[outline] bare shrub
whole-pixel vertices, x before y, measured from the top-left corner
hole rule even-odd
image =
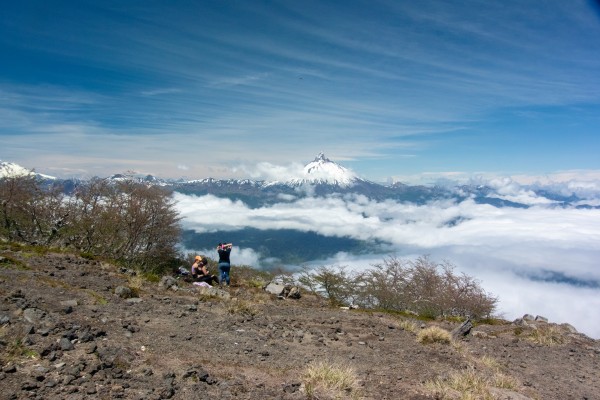
[[[342,399],[347,398],[352,399],[356,399],[360,398],[360,386],[355,372],[353,368],[332,363],[322,362],[317,362],[309,365],[304,372],[302,382],[303,380],[304,390],[308,399]]]
[[[59,187],[43,188],[34,175],[23,176],[0,179],[0,238],[4,238],[9,241],[16,241],[27,244],[52,245],[57,243],[61,233],[68,223],[69,211],[63,194]]]
[[[439,343],[446,344],[451,343],[452,339],[451,333],[437,326],[432,326],[422,330],[417,333],[417,341],[423,344]]]
[[[44,185],[33,176],[0,179],[0,238],[12,242],[72,248],[90,256],[100,256],[114,259],[126,264],[142,266],[146,271],[168,263],[177,256],[176,249],[179,238],[179,218],[169,193],[161,188],[130,181],[113,182],[103,179],[93,179],[78,186],[72,196],[66,196],[61,187]]]
[[[415,260],[406,260],[390,257],[366,270],[355,272],[348,272],[345,267],[328,267],[322,266],[314,270],[303,269],[298,275],[298,282],[308,290],[326,297],[332,305],[354,304],[367,309],[381,309],[414,313],[419,316],[432,319],[439,317],[454,317],[489,318],[496,308],[497,298],[485,292],[477,280],[465,274],[455,274],[453,265],[448,262],[438,264],[425,257],[420,257]]]
[[[402,311],[411,311],[423,316],[433,318],[440,316],[448,317],[452,316],[467,317],[489,317],[495,309],[498,299],[484,291],[477,280],[465,274],[455,274],[453,265],[448,262],[440,264],[435,263],[427,257],[420,257],[415,260],[403,260],[392,257],[384,260],[383,264],[376,265],[371,269],[362,273],[358,280],[361,284],[360,291],[359,304],[368,308],[381,308]]]
[[[359,294],[357,286],[357,276],[347,272],[345,267],[328,267],[322,266],[312,271],[306,270],[302,271],[297,281],[309,290],[314,293],[320,294],[327,298],[332,305],[352,304]]]

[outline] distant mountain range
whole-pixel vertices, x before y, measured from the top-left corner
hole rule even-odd
[[[242,202],[253,209],[285,202],[292,202],[305,197],[349,196],[364,196],[369,199],[379,201],[389,200],[420,205],[435,201],[448,200],[458,202],[468,199],[480,204],[487,204],[497,207],[527,208],[536,204],[551,207],[598,208],[598,201],[580,198],[575,194],[560,188],[540,188],[520,186],[511,192],[493,185],[450,185],[440,186],[408,185],[400,183],[385,185],[362,179],[350,170],[328,159],[321,152],[314,160],[307,164],[298,177],[273,181],[241,179],[163,179],[150,175],[117,174],[106,178],[113,181],[132,180],[149,185],[157,185],[174,192],[199,196],[210,195]],[[313,231],[305,232],[282,228],[262,230],[247,226],[243,230],[199,232],[188,228],[182,232],[181,245],[187,249],[201,249],[224,240],[234,242],[239,246],[255,250],[261,256],[260,263],[264,268],[273,268],[283,265],[299,265],[303,262],[330,257],[340,252],[362,254],[383,249],[384,243],[356,239],[348,237],[326,236]],[[47,185],[61,185],[66,194],[73,191],[83,182],[75,179],[60,179],[37,173],[12,163],[0,162],[0,178],[28,175],[34,175]],[[450,226],[462,223],[462,216],[446,223]]]
[[[175,192],[200,196],[209,194],[241,201],[251,207],[257,207],[293,200],[307,196],[354,195],[363,195],[370,199],[382,201],[387,199],[418,204],[424,204],[431,201],[445,199],[452,199],[459,201],[469,198],[480,204],[488,204],[498,207],[511,207],[526,208],[531,205],[525,202],[499,195],[495,189],[486,185],[434,186],[416,185],[408,185],[400,183],[385,185],[363,179],[350,170],[327,158],[323,153],[319,153],[314,160],[306,164],[300,176],[285,180],[216,179],[210,178],[188,180],[182,179],[164,179],[149,175],[116,174],[106,178],[115,181],[130,179],[146,184],[162,186]],[[74,179],[61,179],[37,173],[10,162],[0,162],[0,178],[14,176],[33,175],[50,184],[56,183],[64,185],[66,191],[72,191],[82,181]],[[532,193],[546,200],[548,204],[559,207],[570,205],[582,208],[598,208],[598,205],[588,205],[574,194],[567,195],[546,189],[531,189]]]

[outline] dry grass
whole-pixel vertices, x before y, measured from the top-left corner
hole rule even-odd
[[[418,329],[418,325],[414,322],[409,320],[403,320],[399,323],[399,327],[407,331],[412,333],[416,333]]]
[[[7,255],[1,254],[0,255],[0,269],[5,269],[24,270],[28,270],[30,269],[26,264],[21,261]]]
[[[145,279],[141,276],[137,274],[128,277],[128,285],[127,285],[132,292],[132,297],[139,297],[142,291],[144,285]]]
[[[418,332],[417,337],[417,342],[424,344],[437,343],[448,344],[452,342],[452,338],[451,333],[442,328],[436,326],[432,326],[422,330]]]
[[[513,377],[501,372],[501,365],[495,358],[488,356],[484,356],[481,358],[471,358],[471,360],[477,367],[471,366],[466,370],[452,373],[451,375],[444,379],[439,378],[426,383],[426,388],[437,396],[437,398],[444,399],[476,400],[477,399],[490,400],[495,398],[491,391],[492,388],[515,390],[520,386],[518,381]]]
[[[514,377],[498,372],[493,376],[493,386],[499,388],[513,390],[517,389],[519,385],[518,381]]]
[[[490,356],[486,355],[484,355],[479,359],[482,364],[486,367],[490,369],[495,371],[499,371],[501,367],[500,363],[494,358]]]
[[[306,369],[303,375],[303,387],[308,399],[361,399],[360,386],[355,372],[352,367],[337,365],[332,363],[318,362],[309,365]]]
[[[230,315],[236,314],[240,314],[245,315],[254,316],[258,314],[258,310],[254,302],[244,300],[236,299],[232,299],[227,302],[226,310]]]
[[[565,343],[565,338],[562,332],[557,328],[553,326],[542,326],[532,331],[527,337],[527,339],[541,345],[550,346],[557,345]]]
[[[473,369],[469,369],[464,371],[452,373],[447,379],[438,379],[426,383],[426,388],[436,394],[437,398],[446,399],[475,400],[473,399],[486,400],[494,399],[489,390],[490,386],[486,378],[479,374]]]

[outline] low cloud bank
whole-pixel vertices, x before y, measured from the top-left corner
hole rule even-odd
[[[483,288],[500,297],[500,310],[508,320],[527,313],[544,315],[554,322],[568,322],[591,337],[600,338],[600,323],[597,319],[597,310],[600,305],[600,270],[597,265],[600,255],[600,210],[555,207],[552,201],[538,196],[532,191],[500,182],[495,196],[515,196],[528,199],[529,208],[499,208],[468,199],[460,202],[448,200],[419,205],[390,201],[373,201],[363,196],[352,195],[323,198],[307,197],[252,210],[243,203],[208,195],[199,197],[176,193],[174,197],[185,228],[200,232],[233,231],[249,227],[260,229],[292,229],[315,232],[328,236],[345,236],[366,241],[377,240],[387,242],[389,251],[358,259],[340,254],[335,259],[313,261],[314,265],[340,264],[358,268],[381,262],[385,256],[414,257],[426,254],[439,261],[445,259],[456,265],[457,269],[481,280]],[[258,265],[260,255],[249,248],[236,254],[236,262]]]

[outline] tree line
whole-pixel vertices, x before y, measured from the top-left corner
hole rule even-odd
[[[58,184],[47,185],[32,175],[0,179],[0,242],[14,242],[74,250],[84,255],[106,258],[147,271],[162,273],[180,265],[185,258],[178,254],[177,246],[181,238],[180,217],[169,192],[161,187],[149,185],[129,179],[118,181],[96,178],[80,183],[68,193]],[[436,263],[425,256],[414,260],[404,260],[392,257],[369,268],[349,271],[343,267],[323,266],[313,270],[305,270],[298,275],[298,282],[307,289],[324,296],[334,305],[357,305],[362,308],[406,311],[427,317],[450,316],[484,318],[489,317],[495,310],[498,299],[484,291],[477,280],[467,275],[454,273],[454,265],[448,262]]]
[[[134,265],[151,270],[165,268],[177,255],[176,247],[180,236],[179,217],[169,193],[160,187],[150,186],[131,180],[113,181],[106,179],[94,178],[79,184],[69,193],[65,193],[64,188],[57,184],[48,185],[31,175],[0,179],[0,238],[4,241],[70,249],[95,256],[105,257],[130,265]]]

